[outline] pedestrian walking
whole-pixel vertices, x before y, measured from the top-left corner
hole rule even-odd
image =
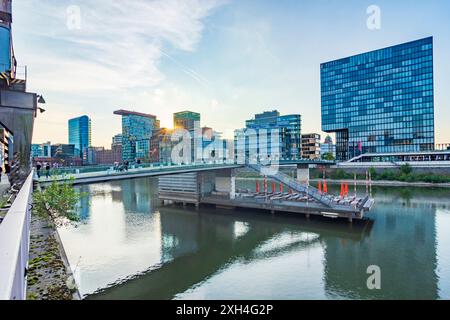
[[[36,170],[38,178],[42,177],[41,176],[41,172],[42,166],[40,162],[39,161],[36,165]]]
[[[51,170],[50,164],[47,164],[45,170],[46,168],[46,178],[49,179],[50,175],[50,168]]]

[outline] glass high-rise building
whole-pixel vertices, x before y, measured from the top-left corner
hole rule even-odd
[[[433,37],[422,39],[321,64],[321,83],[322,129],[326,132],[336,132],[336,152],[338,160],[347,160],[364,153],[382,153],[427,151],[434,150],[434,103],[433,80]]]
[[[269,160],[273,161],[286,160],[296,160],[301,158],[301,115],[297,114],[281,116],[277,110],[256,114],[254,119],[246,121],[246,128],[235,131],[235,156],[238,161],[244,159],[251,162],[257,162]]]
[[[87,151],[91,144],[91,119],[87,116],[83,116],[69,120],[68,124],[69,128],[69,144],[74,145],[75,149],[75,156],[87,161]]]
[[[152,137],[153,131],[159,127],[159,122],[154,115],[146,114],[132,111],[120,110],[113,113],[122,116],[122,160],[133,164],[136,160],[147,161],[150,159],[150,140]]]

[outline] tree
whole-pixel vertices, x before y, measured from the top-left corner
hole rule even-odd
[[[78,192],[73,186],[73,177],[69,181],[57,182],[55,179],[50,186],[40,191],[36,191],[33,196],[34,209],[42,216],[49,216],[56,225],[60,225],[66,221],[79,221],[79,218],[75,211],[76,206],[85,194]]]
[[[322,155],[322,159],[328,161],[334,161],[335,159],[334,155],[332,154],[334,153],[326,153]]]

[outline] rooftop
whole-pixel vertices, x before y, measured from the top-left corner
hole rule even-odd
[[[152,119],[156,119],[156,116],[154,115],[148,114],[132,111],[125,110],[121,109],[114,112],[115,115],[127,116],[132,115],[143,117],[152,118]]]

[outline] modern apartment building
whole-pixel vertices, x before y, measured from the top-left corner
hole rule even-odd
[[[433,37],[418,40],[321,64],[321,84],[322,128],[324,132],[336,132],[336,152],[338,160],[346,160],[365,153],[382,153],[428,151],[433,150],[435,142],[434,116],[433,67]]]
[[[311,134],[303,134],[302,137],[302,147],[301,151],[302,155],[302,158],[305,159],[315,160],[320,158],[320,144],[321,136],[318,134],[313,133]]]

